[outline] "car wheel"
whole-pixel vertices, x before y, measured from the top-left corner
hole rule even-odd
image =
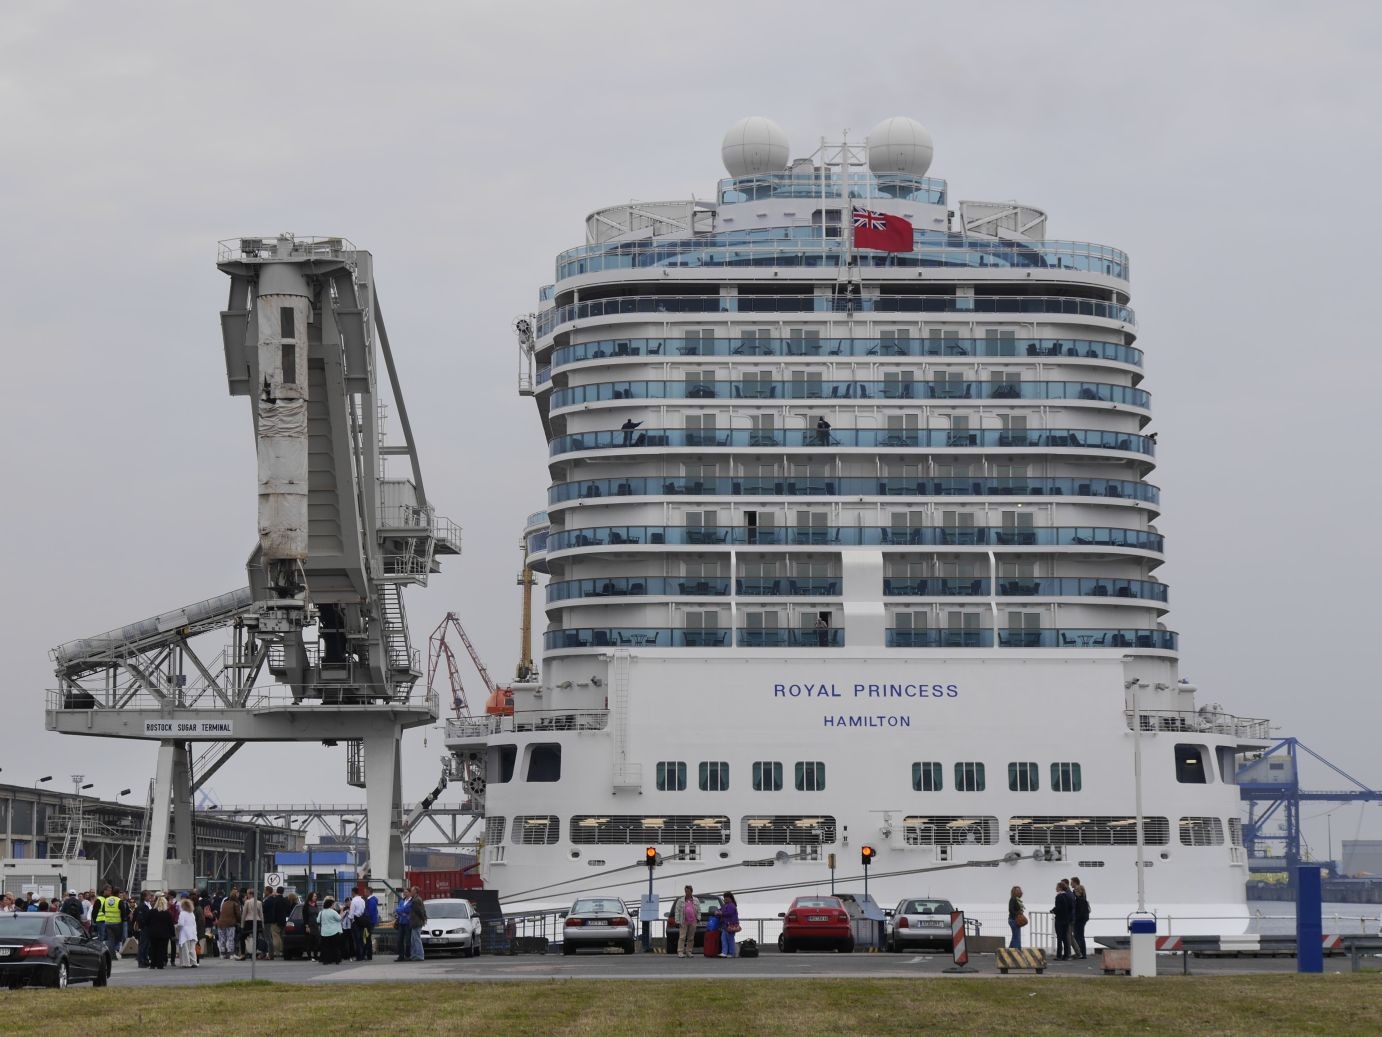
[[[567,942],[563,942],[562,949],[563,955],[569,956],[575,954],[576,950],[575,946]]]
[[[840,945],[840,949],[842,953],[852,953],[855,948],[855,941],[852,936],[844,940]]]
[[[96,973],[93,979],[93,987],[106,987],[112,970],[112,964],[109,958],[103,956],[98,965]]]
[[[782,953],[795,953],[797,948],[785,936],[782,937],[780,943]]]
[[[60,989],[66,989],[69,982],[69,973],[68,966],[66,961],[60,961],[54,969],[48,979],[48,986]]]
[[[631,939],[624,942],[622,946],[623,952],[625,954],[634,954],[636,949],[636,940]]]

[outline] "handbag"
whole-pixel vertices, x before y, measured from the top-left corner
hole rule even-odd
[[[1019,912],[1015,917],[1015,922],[1019,928],[1028,926],[1028,919],[1024,912]]]
[[[741,925],[738,923],[733,923],[727,927],[728,932],[735,934],[739,933],[741,930]]]

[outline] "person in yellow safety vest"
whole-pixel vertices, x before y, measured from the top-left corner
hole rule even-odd
[[[119,959],[122,917],[120,907],[120,898],[114,894],[113,888],[107,883],[98,902],[95,920],[100,938],[106,943],[115,959]]]

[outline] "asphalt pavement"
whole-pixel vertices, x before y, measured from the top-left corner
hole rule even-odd
[[[1041,979],[1026,971],[999,977],[992,954],[971,956],[970,972],[959,975],[944,971],[953,965],[949,955],[868,953],[781,953],[767,949],[757,959],[709,959],[699,955],[688,960],[662,954],[583,952],[577,955],[539,954],[469,958],[441,958],[420,962],[399,963],[382,956],[373,961],[327,966],[309,961],[259,961],[253,965],[254,978],[286,983],[319,984],[415,981],[510,981],[565,979],[635,979],[654,980],[718,978],[755,979],[817,977],[858,978],[948,978],[976,977]],[[140,969],[132,958],[115,963],[111,983],[116,986],[196,986],[251,978],[251,962],[208,958],[197,969]],[[1188,963],[1191,975],[1295,972],[1294,958],[1191,958]],[[1049,962],[1046,976],[1104,978],[1097,955],[1083,961]],[[1165,976],[1180,976],[1183,966],[1179,955],[1160,955],[1158,972]],[[1347,956],[1325,958],[1325,972],[1347,972],[1352,967]],[[1365,958],[1365,969],[1382,967],[1382,958]]]

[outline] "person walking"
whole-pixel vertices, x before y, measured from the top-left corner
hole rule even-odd
[[[733,959],[736,955],[735,936],[740,930],[740,926],[736,900],[732,892],[726,892],[723,896],[723,903],[721,909],[721,957]]]
[[[167,965],[169,946],[174,937],[174,924],[167,899],[160,895],[152,906],[146,917],[146,927],[148,934],[149,968],[161,970]]]
[[[1011,888],[1008,906],[1008,921],[1010,929],[1010,940],[1009,947],[1015,949],[1022,949],[1021,930],[1027,923],[1024,905],[1022,901],[1023,892],[1020,886],[1015,885]]]
[[[185,898],[181,903],[176,928],[176,935],[178,951],[177,968],[193,968],[198,967],[196,948],[198,943],[197,927],[197,912],[191,898]]]
[[[1075,957],[1081,960],[1087,959],[1087,949],[1085,937],[1085,928],[1090,915],[1090,908],[1085,889],[1079,879],[1076,877],[1071,880],[1074,899],[1074,913],[1072,926],[1073,948],[1076,952]]]
[[[314,891],[308,894],[303,910],[303,924],[306,937],[306,952],[309,960],[318,960],[320,953],[320,938],[319,917],[320,907],[317,893]]]
[[[425,960],[425,956],[422,941],[422,929],[428,921],[428,914],[419,886],[412,886],[412,899],[410,909],[411,923],[410,927],[411,935],[411,948],[410,955],[412,960],[421,961]]]
[[[323,902],[318,915],[321,938],[321,950],[318,962],[325,965],[339,964],[341,960],[340,947],[342,928],[340,915],[335,909],[335,900],[328,895]]]
[[[402,898],[396,907],[394,917],[395,929],[398,935],[398,953],[395,960],[401,962],[410,960],[411,944],[411,894],[405,888],[402,892]]]
[[[243,946],[248,949],[249,955],[258,955],[257,938],[263,926],[263,913],[261,901],[257,900],[253,889],[248,889],[245,894],[244,902],[241,908],[241,923],[243,935]],[[238,960],[244,960],[246,954],[242,953]]]
[[[228,895],[222,898],[216,922],[219,956],[224,959],[240,959],[237,954],[237,944],[241,918],[240,904],[234,895]]]
[[[1052,911],[1057,946],[1056,960],[1070,960],[1070,932],[1074,911],[1074,898],[1070,893],[1068,880],[1062,879],[1057,885],[1054,905]]]
[[[98,937],[107,945],[113,959],[120,960],[121,911],[119,898],[115,894],[111,884],[105,884],[95,915]]]
[[[694,948],[694,938],[699,916],[699,906],[693,894],[693,887],[687,884],[684,888],[684,894],[677,906],[680,913],[680,932],[678,948],[678,956],[691,959]]]

